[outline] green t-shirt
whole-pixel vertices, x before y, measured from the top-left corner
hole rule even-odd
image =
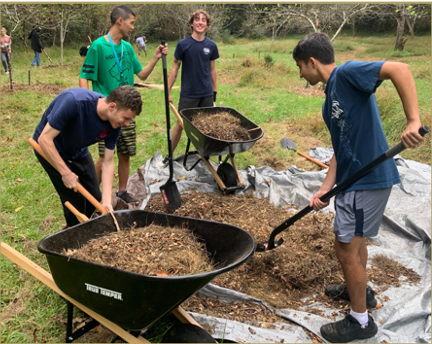
[[[80,78],[92,80],[93,91],[100,93],[106,97],[116,88],[123,85],[134,85],[134,74],[138,73],[143,69],[137,58],[134,50],[130,43],[123,40],[118,44],[114,45],[118,58],[119,62],[121,61],[123,76],[121,76],[115,57],[111,43],[107,41],[103,35],[92,43],[88,51],[80,74]],[[122,45],[123,43],[123,57],[121,59]]]

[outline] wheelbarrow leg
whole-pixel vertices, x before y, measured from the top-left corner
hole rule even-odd
[[[236,172],[237,177],[239,186],[242,188],[244,188],[244,184],[242,180],[238,171],[237,165],[235,159],[235,153],[234,155],[232,151],[232,147],[230,144],[230,152],[229,156],[233,166]]]
[[[67,318],[66,339],[65,343],[72,343],[74,340],[79,338],[100,324],[99,322],[93,319],[92,321],[86,324],[74,332],[73,331],[73,313],[74,305],[70,302],[68,300],[64,299],[67,304],[68,312]]]
[[[203,157],[202,155],[198,153],[202,160],[205,164],[215,180],[222,191],[226,190],[226,186],[225,185],[212,166],[207,158]]]

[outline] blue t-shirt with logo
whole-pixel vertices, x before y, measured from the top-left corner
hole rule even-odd
[[[98,100],[105,97],[97,92],[82,88],[72,88],[61,93],[55,98],[44,113],[39,123],[36,128],[33,138],[37,143],[39,137],[47,123],[53,128],[61,132],[54,139],[54,143],[61,157],[66,160],[73,160],[82,158],[90,154],[87,147],[99,141],[104,140],[107,149],[114,150],[120,132],[120,128],[113,129],[109,121],[102,120],[97,113],[97,108]]]
[[[346,180],[356,172],[389,149],[382,127],[377,102],[374,94],[377,88],[382,82],[378,79],[381,68],[384,62],[371,62],[349,61],[333,69],[328,81],[325,92],[326,98],[322,110],[324,120],[330,131],[337,164],[336,185]],[[345,191],[386,188],[401,182],[394,159],[390,159],[380,165],[349,187]]]
[[[204,41],[196,41],[192,36],[188,36],[177,43],[176,49],[174,54],[175,58],[182,61],[181,88],[180,96],[190,98],[200,98],[213,95],[213,88],[211,80],[210,65],[210,61],[216,60],[219,56],[217,44],[205,36]]]

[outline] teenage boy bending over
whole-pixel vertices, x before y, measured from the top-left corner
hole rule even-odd
[[[322,115],[331,135],[334,152],[327,175],[319,191],[311,198],[310,205],[317,211],[327,206],[330,202],[322,203],[319,198],[373,160],[385,152],[389,148],[382,128],[379,111],[374,93],[383,80],[390,79],[396,88],[402,101],[407,123],[407,127],[400,137],[406,148],[415,148],[423,139],[419,132],[421,125],[415,83],[408,65],[396,62],[369,62],[349,61],[339,66],[335,64],[333,47],[328,36],[323,33],[310,33],[298,43],[293,52],[293,57],[300,70],[300,77],[304,78],[312,85],[322,82],[327,85],[325,90],[326,98],[322,108]],[[377,303],[372,289],[367,287],[366,268],[368,253],[364,238],[376,236],[393,185],[401,182],[395,162],[391,159],[383,163],[335,197],[336,215],[334,229],[335,236],[334,247],[345,277],[345,285],[330,285],[326,287],[325,293],[332,298],[350,301],[351,305],[350,313],[343,320],[323,325],[320,330],[323,337],[330,342],[345,342],[372,337],[377,333],[377,326],[372,317],[368,315],[367,308],[373,308]]]
[[[35,151],[37,158],[48,174],[62,202],[67,226],[78,224],[78,220],[63,204],[68,201],[83,214],[90,218],[94,210],[94,206],[77,192],[77,182],[83,185],[83,187],[99,201],[102,200],[102,204],[109,211],[113,210],[111,199],[114,171],[114,149],[122,126],[129,126],[142,109],[142,102],[140,93],[134,88],[130,86],[123,86],[115,89],[106,97],[96,92],[81,88],[73,88],[60,93],[52,102],[44,113],[41,120],[36,128],[33,138],[40,146],[49,160],[54,164],[55,168]],[[94,163],[87,147],[101,140],[105,140],[104,159],[102,165],[102,195],[100,190]]]

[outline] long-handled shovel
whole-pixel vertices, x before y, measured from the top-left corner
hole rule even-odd
[[[380,156],[362,168],[348,179],[341,183],[321,197],[320,198],[321,202],[326,202],[334,196],[355,182],[382,163],[403,151],[405,147],[402,142],[400,142],[388,150]],[[283,238],[280,238],[276,243],[275,240],[276,235],[285,230],[298,220],[302,218],[314,209],[309,205],[274,229],[270,235],[268,242],[257,243],[256,252],[264,252],[279,247],[283,242]],[[419,131],[420,135],[424,136],[429,133],[429,128],[426,126],[422,126]]]
[[[284,139],[281,139],[280,143],[283,149],[287,149],[296,151],[297,154],[304,157],[309,160],[313,162],[321,167],[326,168],[328,168],[328,166],[315,159],[314,159],[303,153],[297,150],[297,148],[294,142],[291,140],[287,138],[282,138]]]
[[[165,103],[166,119],[167,130],[168,146],[169,168],[170,174],[166,184],[160,187],[161,192],[165,202],[168,208],[172,211],[178,209],[181,205],[181,197],[176,184],[173,180],[173,165],[172,146],[171,139],[170,118],[169,101],[168,90],[167,67],[166,58],[165,54],[162,54],[163,69],[164,85]],[[161,41],[161,45],[165,46],[165,42]]]

